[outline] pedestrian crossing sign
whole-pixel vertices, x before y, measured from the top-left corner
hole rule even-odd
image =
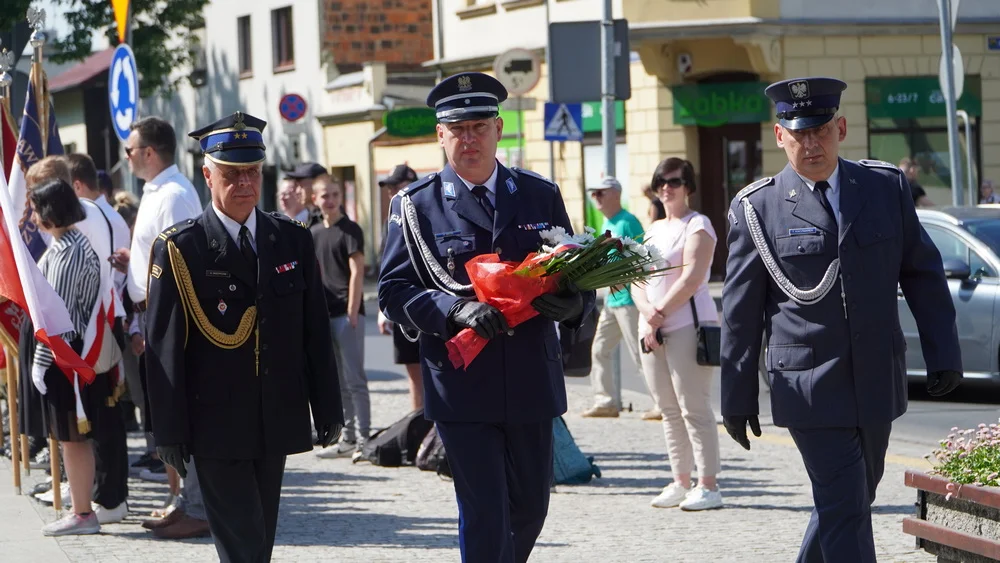
[[[546,141],[579,141],[583,140],[582,123],[582,108],[580,103],[561,104],[548,102],[545,105],[544,117],[545,128],[544,135]]]

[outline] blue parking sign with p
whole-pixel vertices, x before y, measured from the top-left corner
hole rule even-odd
[[[128,44],[121,44],[114,51],[110,65],[108,86],[110,117],[116,134],[121,141],[126,141],[130,132],[129,126],[135,121],[138,113],[139,89],[138,75],[134,54]]]

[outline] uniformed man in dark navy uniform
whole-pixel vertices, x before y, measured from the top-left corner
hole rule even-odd
[[[204,173],[213,201],[201,216],[176,225],[161,233],[153,248],[148,291],[146,360],[152,427],[160,458],[184,475],[184,461],[193,454],[212,533],[221,561],[269,561],[274,541],[285,455],[312,450],[310,407],[321,445],[327,446],[336,440],[344,423],[336,366],[329,347],[330,335],[322,285],[310,233],[300,224],[277,213],[266,214],[255,209],[260,193],[264,147],[262,135],[266,122],[239,112],[190,134],[201,143],[205,158]]]
[[[508,93],[496,79],[481,73],[464,73],[447,78],[431,91],[427,103],[436,110],[438,140],[448,156],[447,167],[406,187],[393,198],[378,290],[380,308],[391,321],[418,330],[425,395],[425,417],[436,422],[453,474],[459,507],[461,556],[465,562],[526,562],[544,523],[552,478],[552,419],[566,411],[565,389],[555,321],[576,327],[593,306],[594,292],[544,295],[532,303],[541,314],[511,330],[498,310],[475,299],[464,265],[472,256],[495,252],[503,261],[520,261],[541,247],[540,231],[554,226],[572,229],[557,185],[531,172],[498,164],[495,155],[503,124],[497,113]],[[468,326],[490,341],[485,348],[465,369],[453,367],[444,342]]]
[[[954,310],[939,253],[918,221],[906,177],[894,166],[880,161],[849,161],[838,157],[838,147],[847,135],[846,118],[836,115],[845,83],[829,77],[785,80],[771,85],[764,92],[776,105],[778,121],[774,128],[777,144],[785,150],[789,163],[776,177],[763,178],[741,191],[730,205],[727,272],[723,294],[722,370],[722,413],[727,432],[748,450],[747,424],[758,437],[758,361],[763,335],[767,340],[766,363],[771,383],[773,424],[790,429],[813,485],[814,508],[797,560],[804,562],[875,562],[870,508],[882,473],[892,422],[907,410],[907,379],[904,361],[905,344],[897,313],[897,288],[901,288],[917,322],[928,372],[928,392],[937,397],[953,390],[963,376]]]

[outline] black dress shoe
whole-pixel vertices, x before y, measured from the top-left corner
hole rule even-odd
[[[158,459],[154,458],[151,452],[143,453],[137,461],[131,464],[131,467],[136,468],[148,468],[152,467],[157,464],[160,463]]]

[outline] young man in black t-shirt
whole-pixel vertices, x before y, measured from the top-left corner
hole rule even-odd
[[[370,431],[370,402],[367,378],[364,369],[364,339],[365,335],[364,308],[362,300],[365,265],[363,252],[364,236],[361,227],[342,213],[343,186],[327,176],[317,180],[313,187],[313,201],[323,214],[323,221],[312,226],[310,230],[313,236],[324,287],[343,400],[345,425],[340,441],[336,446],[320,450],[317,455],[324,458],[340,457],[349,455],[358,456]]]

